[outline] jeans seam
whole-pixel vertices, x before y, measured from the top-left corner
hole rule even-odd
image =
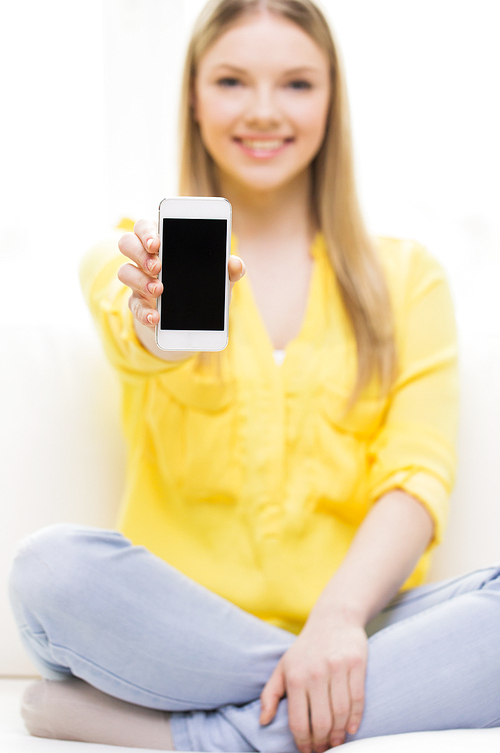
[[[369,643],[372,645],[377,637],[386,636],[388,633],[401,626],[407,626],[409,622],[415,621],[415,620],[439,609],[449,604],[450,600],[446,600],[428,607],[421,611],[397,621],[378,630],[369,637]],[[459,595],[466,595],[469,593],[473,593],[478,591],[471,591]],[[453,597],[458,599],[459,597]]]
[[[500,574],[500,565],[487,566],[489,567],[480,568],[452,579],[448,579],[445,583],[437,583],[435,589],[428,591],[424,594],[412,596],[408,595],[405,599],[405,604],[411,604],[416,603],[432,594],[434,595],[458,582],[468,575],[495,570]],[[381,610],[381,613],[385,613],[397,605],[401,598],[405,596],[405,591],[402,591]],[[477,591],[481,589],[473,589]]]
[[[494,728],[496,728],[500,726],[500,717],[497,717],[496,719],[491,722],[487,723],[489,724],[484,725],[483,729]]]

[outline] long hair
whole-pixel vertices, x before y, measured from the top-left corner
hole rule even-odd
[[[196,23],[187,52],[181,92],[179,190],[181,195],[219,195],[216,165],[202,142],[199,126],[194,117],[192,100],[198,64],[203,54],[227,29],[244,15],[266,10],[292,21],[305,31],[327,55],[330,62],[331,96],[323,143],[311,164],[312,178],[311,210],[319,230],[323,232],[330,261],[335,274],[346,312],[354,333],[357,349],[357,376],[351,396],[351,405],[373,378],[377,378],[382,393],[388,392],[393,381],[396,368],[396,352],[392,310],[385,278],[373,243],[364,224],[356,190],[348,99],[342,62],[328,24],[321,10],[309,0],[210,0],[201,13]]]

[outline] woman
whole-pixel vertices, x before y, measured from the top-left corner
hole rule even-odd
[[[124,427],[130,448],[125,500],[117,532],[76,526],[52,526],[25,540],[13,564],[10,585],[13,607],[26,647],[45,679],[28,689],[22,711],[32,734],[161,749],[319,753],[354,738],[416,730],[492,726],[499,723],[497,628],[500,568],[493,567],[442,583],[422,586],[432,549],[441,539],[455,467],[457,384],[455,328],[448,288],[440,267],[417,242],[370,238],[362,223],[354,187],[347,105],[340,62],[323,16],[309,0],[215,0],[202,12],[189,49],[184,82],[180,194],[225,196],[233,206],[234,232],[229,271],[232,288],[228,347],[219,354],[165,353],[154,343],[155,301],[160,293],[158,239],[154,224],[141,219],[118,243],[129,264],[107,245],[95,248],[82,266],[82,284],[109,357],[123,380]]]

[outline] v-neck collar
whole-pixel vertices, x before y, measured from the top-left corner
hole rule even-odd
[[[237,283],[238,295],[245,299],[248,306],[252,311],[252,324],[256,323],[253,335],[258,338],[261,352],[267,351],[267,359],[278,372],[286,369],[289,356],[301,342],[310,339],[311,330],[315,329],[317,321],[316,310],[320,303],[320,292],[321,266],[320,261],[324,240],[321,232],[317,231],[310,248],[313,264],[309,282],[309,288],[304,316],[299,331],[295,337],[290,340],[284,349],[285,356],[281,365],[276,364],[273,353],[275,349],[268,331],[256,302],[250,281],[246,275]],[[237,255],[238,243],[237,237],[233,234],[231,240],[231,254]]]

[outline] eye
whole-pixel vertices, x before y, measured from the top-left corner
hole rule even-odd
[[[295,90],[308,90],[312,88],[312,84],[309,81],[301,79],[297,79],[289,82],[288,85],[291,88]]]
[[[240,84],[240,80],[234,77],[228,77],[225,77],[218,79],[217,84],[222,87],[227,88],[233,88],[239,85]]]

